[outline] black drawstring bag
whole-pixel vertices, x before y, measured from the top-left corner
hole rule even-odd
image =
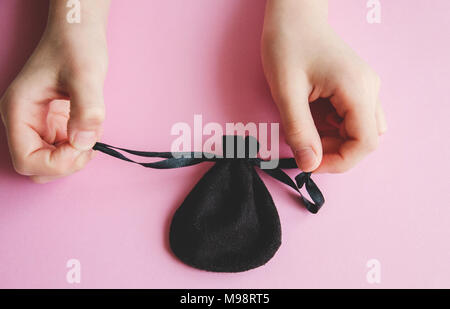
[[[223,136],[223,155],[218,157],[211,154],[194,152],[179,153],[163,152],[141,152],[111,146],[101,143],[95,144],[94,149],[123,160],[139,164],[145,167],[163,169],[189,166],[208,161],[217,162],[205,174],[195,186],[174,214],[171,224],[169,237],[171,249],[178,258],[186,264],[199,269],[217,272],[239,272],[249,270],[263,265],[271,259],[281,245],[281,228],[279,216],[269,191],[255,170],[255,166],[260,167],[262,162],[268,162],[256,157],[257,151],[251,154],[251,143],[258,144],[253,137]],[[306,208],[312,213],[316,213],[324,203],[323,195],[310,177],[312,173],[301,173],[295,178],[296,183],[281,169],[298,168],[293,158],[279,159],[278,168],[261,170],[297,191]],[[143,157],[164,158],[164,160],[150,163],[138,163],[124,156],[120,151]],[[304,185],[313,202],[306,199],[299,191]],[[245,149],[245,154],[239,157],[238,150]],[[228,145],[232,146],[231,152],[227,151]]]

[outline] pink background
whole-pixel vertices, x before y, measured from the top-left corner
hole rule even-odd
[[[383,84],[381,96],[389,124],[389,130],[378,150],[352,171],[342,175],[320,175],[314,177],[326,195],[327,203],[318,215],[311,215],[296,202],[288,188],[267,177],[263,177],[277,205],[283,229],[283,244],[274,258],[264,267],[240,274],[216,274],[196,270],[181,263],[170,252],[167,239],[169,225],[172,214],[210,164],[169,171],[150,170],[99,154],[83,171],[71,177],[46,185],[36,185],[12,171],[4,131],[0,129],[0,288],[316,288],[320,287],[389,288],[450,287],[450,225],[448,119],[450,108],[448,93],[450,74],[450,2],[446,0],[382,1],[382,24],[366,23],[366,0],[332,0],[330,4],[330,21],[350,45],[381,74]],[[259,44],[264,7],[263,0],[170,0],[160,1],[112,1],[109,29],[110,68],[105,87],[107,114],[103,141],[135,149],[168,150],[171,143],[170,128],[175,122],[184,121],[193,124],[193,114],[202,114],[205,122],[261,122],[280,121],[262,74],[259,52]],[[33,50],[45,25],[47,1],[0,0],[0,94],[4,91]],[[66,262],[73,257],[81,261],[82,284],[69,285],[66,281]],[[381,262],[381,284],[370,285],[366,280],[367,261],[374,258]],[[290,155],[285,146],[283,154]]]

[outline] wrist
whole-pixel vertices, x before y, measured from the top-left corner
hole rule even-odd
[[[109,7],[110,0],[78,0],[79,6],[79,14],[80,18],[79,22],[70,22],[68,18],[70,12],[73,8],[67,6],[69,0],[50,0],[50,5],[47,25],[46,30],[46,34],[54,37],[71,38],[82,37],[86,35],[94,35],[100,37],[106,37],[106,31]]]
[[[296,35],[303,33],[306,34],[323,30],[329,28],[328,19],[328,0],[267,0],[264,25],[264,31],[266,35],[272,33],[279,36],[280,32],[287,33],[293,32]]]

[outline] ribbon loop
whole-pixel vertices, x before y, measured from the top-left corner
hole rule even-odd
[[[324,196],[323,195],[315,183],[311,178],[311,172],[303,172],[296,176],[295,179],[299,190],[305,185],[306,190],[313,202],[310,201],[302,195],[300,195],[305,205],[310,212],[314,214],[318,212],[325,202]]]

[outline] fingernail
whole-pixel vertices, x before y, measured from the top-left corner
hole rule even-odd
[[[303,171],[308,172],[312,171],[315,167],[317,161],[317,157],[315,153],[312,149],[308,147],[298,150],[295,151],[295,155],[297,162],[299,166]]]
[[[81,151],[85,151],[91,149],[94,145],[96,142],[96,132],[94,131],[78,131],[74,136],[74,137],[71,142],[72,146]]]

